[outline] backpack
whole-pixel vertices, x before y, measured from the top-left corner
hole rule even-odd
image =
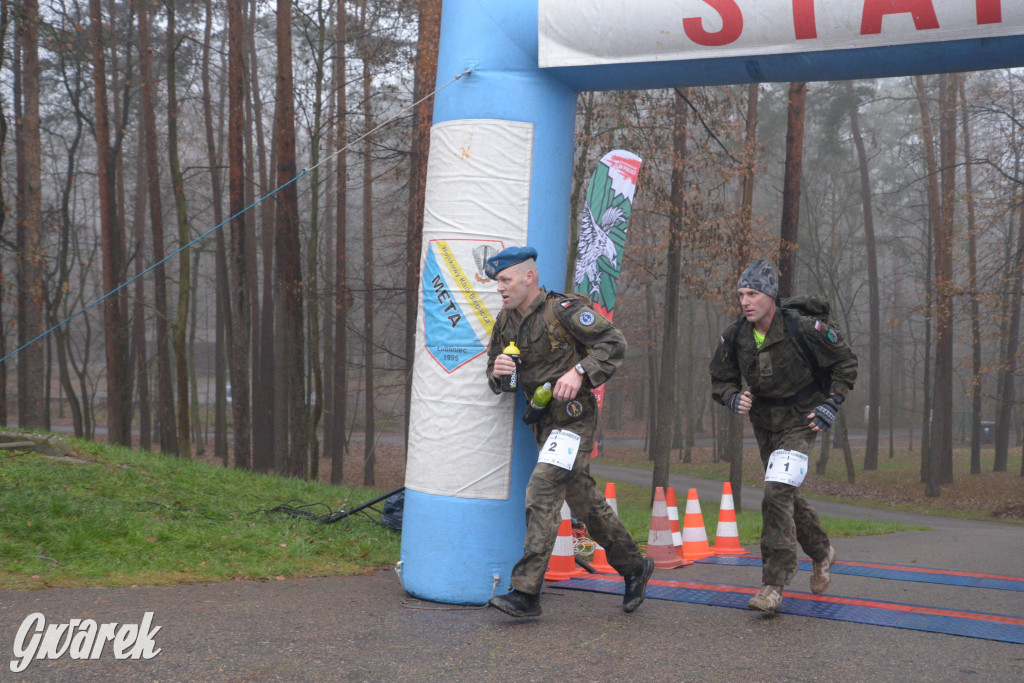
[[[801,356],[810,368],[817,384],[824,395],[829,395],[831,387],[831,371],[820,366],[798,323],[798,317],[803,316],[813,318],[833,327],[830,322],[830,304],[825,298],[815,295],[799,295],[781,300],[781,312],[789,334],[795,343]],[[737,350],[739,325],[745,318],[741,315],[734,325],[730,340],[730,347],[735,357]]]

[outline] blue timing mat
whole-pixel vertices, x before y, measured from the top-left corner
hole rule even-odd
[[[1024,592],[1024,578],[987,574],[874,563],[854,562],[839,560],[831,568],[832,573],[893,580],[919,582]],[[734,557],[718,556],[699,559],[699,563],[736,566],[758,567],[762,565],[762,559],[757,556],[740,556]],[[811,571],[811,560],[800,560],[799,570]]]
[[[786,591],[781,613],[924,631],[1014,643],[1024,644],[1024,618],[911,605],[881,601],[829,596]],[[706,583],[651,579],[646,594],[648,598],[745,609],[750,596],[758,592],[755,588]],[[608,575],[594,575],[550,584],[549,588],[558,588],[616,594],[623,594],[623,583],[620,577]]]

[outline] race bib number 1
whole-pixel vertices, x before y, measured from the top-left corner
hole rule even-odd
[[[776,482],[790,485],[795,487],[800,485],[804,479],[807,471],[808,456],[797,451],[777,450],[770,455],[765,476],[765,482]]]
[[[538,462],[550,464],[571,471],[579,451],[581,436],[567,430],[561,430],[555,429],[551,433],[540,450]]]

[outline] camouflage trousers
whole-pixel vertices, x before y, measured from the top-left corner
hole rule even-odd
[[[762,532],[760,544],[763,561],[762,584],[788,586],[798,571],[797,544],[812,560],[821,561],[827,557],[830,541],[812,505],[801,495],[798,487],[776,482],[765,482],[762,506]],[[814,442],[816,433],[804,424],[796,427],[780,431],[771,431],[754,427],[763,466],[767,468],[768,460],[772,452],[779,449],[792,450],[808,454]]]
[[[526,488],[526,533],[523,555],[513,569],[510,582],[512,588],[530,594],[540,594],[560,525],[562,501],[567,502],[574,516],[585,524],[590,535],[605,549],[609,563],[620,575],[626,575],[640,565],[643,557],[636,543],[609,505],[590,474],[589,459],[593,447],[598,415],[592,414],[562,428],[580,435],[581,439],[578,454],[571,470],[545,463],[537,463]],[[539,446],[543,445],[552,430],[558,426],[545,419],[537,427],[535,434]]]

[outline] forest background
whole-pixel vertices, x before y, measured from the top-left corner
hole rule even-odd
[[[0,387],[0,423],[49,430],[62,426],[80,436],[279,474],[375,486],[379,467],[401,471],[419,281],[424,184],[434,83],[447,88],[459,74],[436,74],[441,0],[276,1],[0,0]],[[615,319],[630,341],[629,356],[605,396],[606,435],[638,437],[663,486],[673,454],[687,462],[701,443],[741,481],[744,421],[710,402],[707,367],[722,329],[739,314],[734,297],[737,274],[755,257],[779,262],[782,294],[823,294],[832,304],[832,319],[860,356],[860,378],[829,444],[841,445],[853,480],[849,430],[864,434],[857,466],[877,470],[880,447],[918,452],[926,495],[934,497],[954,478],[954,453],[963,453],[975,475],[984,461],[1009,478],[1010,449],[1024,446],[1020,335],[1024,265],[1024,71],[1008,70],[871,80],[586,93],[578,98],[569,262],[587,180],[598,159],[610,149],[628,149],[644,159],[623,262]]]

